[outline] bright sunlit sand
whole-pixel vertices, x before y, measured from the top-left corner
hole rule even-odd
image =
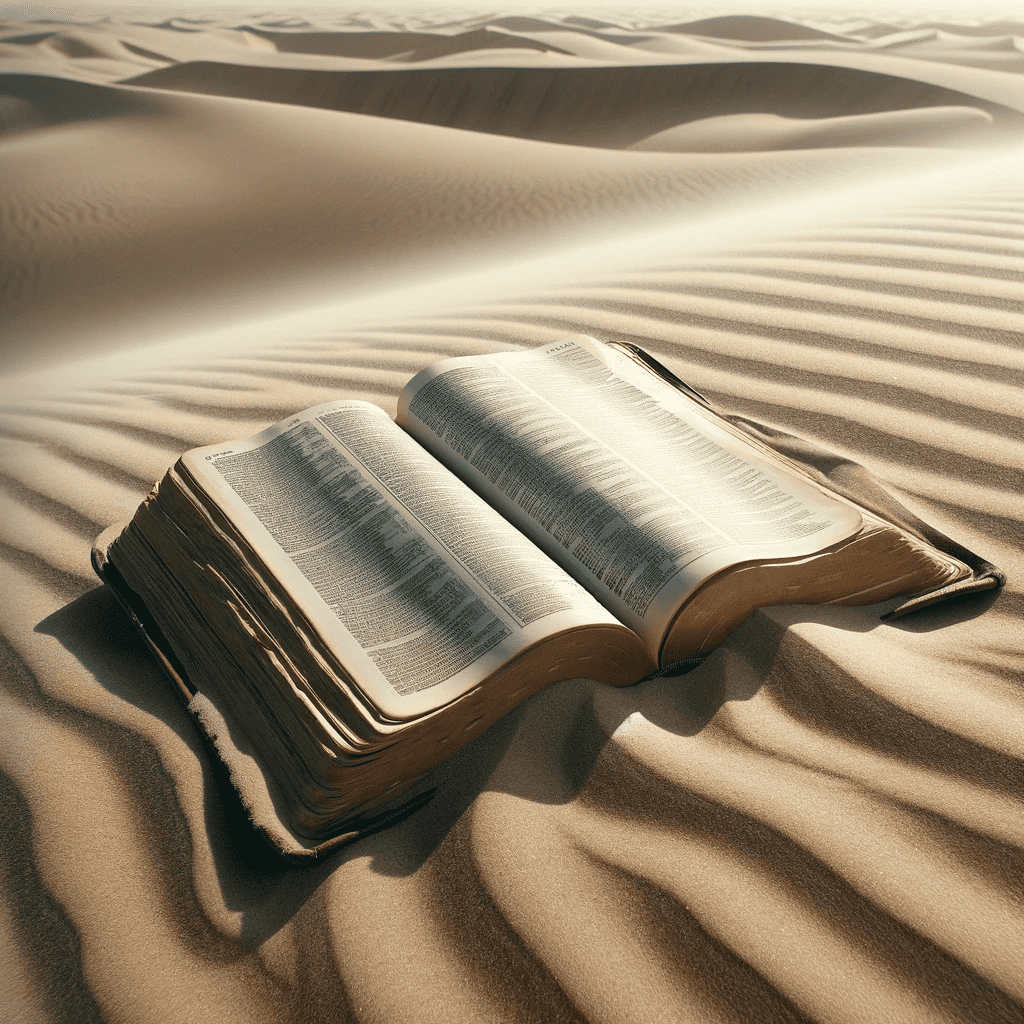
[[[1024,653],[1020,493],[1024,399],[1024,21],[1015,10],[808,11],[764,17],[737,3],[710,11],[446,11],[16,10],[0,19],[0,222],[3,234],[0,461],[0,783],[6,826],[0,839],[0,1003],[28,1021],[639,1021],[1001,1024],[1024,1019]],[[1001,567],[1010,580],[1001,594],[880,624],[878,608],[778,608],[756,614],[691,674],[614,691],[580,680],[543,691],[433,774],[426,807],[309,869],[287,869],[257,844],[193,724],[88,562],[93,537],[129,517],[157,478],[186,448],[247,435],[298,409],[339,397],[366,399],[392,413],[402,385],[433,359],[549,342],[571,332],[639,343],[722,407],[805,437],[862,463],[919,515]]]

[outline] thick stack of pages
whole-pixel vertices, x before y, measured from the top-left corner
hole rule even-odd
[[[245,440],[196,449],[179,459],[123,531],[108,531],[97,544],[97,564],[147,626],[173,673],[227,714],[264,774],[277,814],[294,837],[315,843],[343,831],[352,816],[392,798],[536,690],[578,676],[620,686],[704,656],[759,606],[800,603],[862,604],[941,587],[972,575],[968,565],[843,497],[616,348],[576,335],[535,351],[445,360],[419,373],[400,396],[397,424],[376,406],[348,400],[320,405]]]

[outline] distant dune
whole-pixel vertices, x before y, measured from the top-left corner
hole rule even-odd
[[[993,146],[1024,127],[1024,81],[1015,75],[906,58],[900,45],[882,56],[864,40],[772,19],[730,18],[648,28],[499,16],[418,28],[247,18],[233,24],[188,22],[15,26],[0,31],[0,145],[8,177],[2,216],[9,235],[3,283],[10,365],[88,346],[116,347],[173,323],[202,325],[383,286],[437,266],[512,257],[612,225],[758,198],[900,163],[885,147],[956,148]],[[789,34],[796,49],[750,52],[721,42],[731,31],[737,46]],[[977,60],[984,64],[991,40],[977,40]],[[838,41],[846,50],[807,50]]]
[[[977,107],[930,107],[829,118],[792,118],[771,114],[741,114],[695,120],[654,134],[634,144],[631,149],[650,152],[722,152],[886,145],[897,139],[905,146],[940,143],[959,136],[966,142],[989,133],[993,124],[992,116]]]
[[[132,85],[252,98],[382,116],[545,141],[614,148],[625,147],[655,132],[697,118],[743,113],[767,113],[803,118],[856,115],[930,106],[974,106],[989,113],[997,126],[1024,127],[1024,92],[995,88],[987,81],[970,93],[953,88],[964,78],[945,68],[930,81],[883,73],[876,57],[873,68],[844,67],[834,55],[820,55],[795,62],[723,59],[712,62],[703,59],[647,66],[442,68],[408,70],[326,71],[194,61],[149,72],[130,80]]]
[[[837,35],[812,27],[774,18],[737,15],[731,15],[703,19],[658,27],[663,32],[677,32],[692,35],[716,37],[739,42],[773,42],[803,40],[818,40],[845,41],[845,37]]]

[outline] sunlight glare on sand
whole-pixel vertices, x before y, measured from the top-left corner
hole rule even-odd
[[[716,251],[792,235],[804,228],[842,223],[843,218],[897,212],[905,205],[938,194],[957,193],[969,182],[972,189],[1004,177],[1024,162],[1024,149],[1017,144],[1002,151],[963,155],[951,165],[947,158],[939,168],[931,164],[898,177],[872,178],[842,187],[832,183],[801,199],[742,205],[703,217],[689,213],[667,226],[663,217],[653,231],[650,223],[580,240],[567,247],[549,246],[537,256],[510,262],[497,253],[483,270],[476,259],[472,270],[452,268],[440,279],[423,272],[405,274],[405,283],[351,299],[309,305],[286,313],[249,320],[237,320],[218,329],[168,335],[138,346],[0,378],[0,391],[13,395],[24,389],[47,391],[73,381],[78,385],[170,362],[186,364],[200,354],[255,353],[290,336],[306,336],[429,315],[507,297],[544,286],[577,283],[633,265],[651,265],[687,254]]]
[[[698,1021],[702,1024],[1007,1024],[1024,1020],[1024,553],[1020,542],[1024,373],[1024,25],[1019,2],[922,0],[844,7],[822,2],[590,3],[463,3],[251,8],[191,0],[183,7],[114,3],[8,6],[0,16],[0,321],[0,905],[0,1003],[12,1021],[452,1024],[463,1021]],[[842,474],[862,465],[882,490],[1006,575],[1006,587],[883,622],[884,604],[762,606],[693,671],[615,689],[584,678],[551,684],[427,776],[408,815],[369,818],[351,846],[288,866],[260,839],[230,782],[90,559],[97,537],[122,529],[183,452],[244,437],[327,401],[367,402],[392,417],[411,378],[440,360],[551,345],[573,334],[636,343],[714,404],[795,450],[805,441]],[[451,516],[489,560],[502,545],[445,484],[413,496]],[[627,456],[675,459],[640,400]],[[247,656],[230,642],[191,652],[210,709],[223,693],[207,661]],[[660,533],[673,508],[626,484],[622,499]],[[523,432],[567,461],[584,449],[527,418]],[[588,548],[607,531],[587,496],[570,512]],[[198,610],[225,599],[212,576],[194,578]],[[241,717],[218,737],[247,752],[253,735]],[[372,561],[338,564],[338,595]],[[268,492],[283,485],[274,466],[251,471]],[[495,409],[520,400],[495,381]],[[649,558],[630,542],[615,559]]]

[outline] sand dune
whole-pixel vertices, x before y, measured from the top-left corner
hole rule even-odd
[[[574,237],[667,214],[699,216],[723,205],[826,186],[838,177],[892,171],[910,158],[892,149],[811,149],[773,154],[686,155],[636,154],[577,148],[360,115],[264,103],[10,76],[5,86],[22,103],[21,118],[39,112],[53,127],[0,142],[6,170],[3,222],[9,234],[4,273],[8,366],[51,358],[88,345],[109,347],[148,337],[170,320],[178,330],[391,285],[405,275],[434,274],[437,260],[451,268],[482,259],[517,259],[538,245],[565,244]],[[967,111],[941,118],[905,117],[894,122],[904,134],[921,121],[935,139],[946,122],[985,121],[986,114]],[[860,145],[888,141],[881,129],[867,138],[855,118],[823,127],[826,143],[844,131],[861,132]],[[939,157],[921,150],[917,160]]]
[[[488,15],[458,19],[339,15],[284,18],[236,11],[189,19],[172,17],[158,22],[130,12],[76,24],[0,20],[0,50],[7,60],[41,61],[64,76],[113,81],[146,71],[156,64],[208,60],[246,61],[259,54],[307,58],[309,69],[353,68],[352,61],[406,59],[407,54],[422,51],[421,60],[465,59],[477,52],[480,65],[493,64],[492,50],[510,47],[529,53],[545,53],[586,67],[591,61],[629,63],[638,54],[731,54],[743,60],[750,54],[780,51],[793,55],[836,53],[869,56],[882,47],[891,56],[1015,72],[1013,38],[1024,36],[1024,23],[1010,20],[959,26],[931,23],[902,26],[862,23],[839,33],[799,21],[736,15],[676,23],[620,18],[615,22],[584,18]]]
[[[988,37],[1004,35],[1024,35],[1024,18],[1002,20],[986,19],[982,24],[939,22],[924,22],[921,27],[939,30],[954,35],[964,37]]]
[[[705,55],[649,66],[650,55],[637,57],[638,66],[446,67],[410,70],[337,71],[290,68],[248,62],[244,72],[234,63],[193,62],[155,70],[131,79],[133,85],[301,104],[553,142],[620,148],[658,131],[698,118],[743,113],[769,113],[798,118],[841,116],[932,106],[975,106],[991,114],[996,124],[1019,131],[1024,109],[1024,85],[1014,76],[982,71],[962,72],[943,67],[925,68],[907,59],[899,63],[867,54],[830,54],[795,62],[790,55],[729,56],[710,61]]]
[[[941,269],[859,263],[847,240],[857,223],[737,247],[730,256],[682,258],[561,282],[533,294],[313,338],[296,335],[243,357],[210,355],[85,386],[20,396],[6,426],[9,499],[26,525],[5,517],[5,560],[22,600],[2,612],[14,655],[8,713],[37,754],[4,766],[18,811],[46,840],[22,864],[21,900],[59,893],[64,914],[42,932],[14,923],[12,934],[25,973],[39,972],[40,940],[66,945],[73,934],[90,951],[88,973],[65,972],[41,993],[54,1004],[148,1019],[162,985],[183,1010],[218,999],[223,1017],[314,1015],[326,993],[354,1019],[451,1020],[453,1013],[521,1019],[643,1019],[641,1013],[726,1021],[765,1020],[1012,1020],[1017,1012],[1021,922],[1013,899],[1020,845],[1020,668],[1016,479],[1024,463],[1015,434],[1015,400],[1024,377],[1015,336],[1024,315],[1018,280],[980,274],[969,253],[940,232],[920,257],[950,261]],[[868,609],[775,609],[754,618],[692,675],[617,693],[574,682],[545,693],[454,759],[434,780],[441,794],[415,816],[311,871],[285,872],[237,840],[241,827],[189,724],[90,577],[85,555],[91,532],[131,510],[160,466],[183,447],[253,429],[293,408],[343,392],[393,406],[398,387],[420,365],[439,356],[542,341],[572,329],[642,339],[677,370],[729,406],[816,438],[865,462],[934,520],[998,558],[1012,585],[989,609],[938,610],[898,628],[878,626]],[[959,195],[921,196],[911,215],[953,233],[965,221],[995,240],[1020,226],[1006,191],[964,187]],[[865,211],[862,222],[899,240],[906,215]],[[384,927],[417,956],[389,963],[378,942]],[[129,938],[155,968],[134,972],[120,919],[141,922]],[[60,774],[40,758],[64,731]],[[131,890],[111,887],[112,871],[138,879]],[[177,908],[177,929],[154,909],[161,901]],[[108,824],[99,836],[88,831],[97,814]],[[604,982],[617,963],[623,984]]]
[[[238,1022],[644,1021],[1001,1024],[1024,1020],[1024,603],[1019,484],[1024,474],[1024,191],[1014,150],[1002,153],[1024,110],[1018,75],[911,53],[926,31],[960,35],[972,61],[1021,26],[791,21],[752,18],[652,25],[637,18],[304,14],[233,13],[197,17],[118,15],[101,24],[0,23],[0,116],[6,258],[5,326],[22,339],[8,350],[0,436],[0,1004],[11,1021]],[[402,384],[432,359],[537,344],[578,331],[640,343],[721,405],[856,458],[921,515],[1007,571],[1005,591],[881,625],[878,608],[780,607],[757,613],[696,671],[616,691],[579,679],[543,691],[428,776],[418,810],[309,868],[289,868],[258,843],[232,791],[152,659],[88,564],[93,536],[127,517],[182,450],[250,433],[299,408],[346,395],[393,410]],[[676,37],[694,56],[585,64],[587,45],[630,49]],[[612,151],[658,133],[683,153]],[[448,52],[421,70],[393,62],[427,47]],[[490,36],[536,43],[531,58],[492,45]],[[164,80],[122,84],[161,63]],[[291,317],[260,326],[260,314],[291,306]],[[157,330],[170,339],[160,351],[140,347]],[[550,38],[581,37],[555,53]]]
[[[740,42],[771,42],[805,40],[821,40],[842,41],[844,37],[805,25],[797,24],[776,18],[728,15],[664,26],[661,31],[720,38]]]

